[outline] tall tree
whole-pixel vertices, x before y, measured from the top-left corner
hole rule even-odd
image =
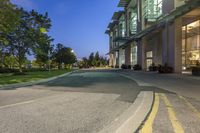
[[[33,49],[35,55],[36,61],[39,65],[41,67],[46,67],[49,62],[52,57],[53,48],[53,44],[52,46],[51,43],[53,40],[51,37],[46,34],[42,34],[44,35],[40,37],[42,38],[39,38],[38,41],[37,46],[34,47],[34,51]]]
[[[94,63],[96,67],[99,67],[100,65],[100,58],[98,50],[95,54],[94,59]]]
[[[94,66],[95,65],[94,60],[94,53],[93,52],[89,55],[88,64],[90,66]]]
[[[22,9],[22,8],[17,10],[21,11],[20,12],[20,22],[15,31],[12,32],[9,37],[9,44],[8,48],[16,59],[20,72],[22,72],[22,66],[26,59],[26,55],[30,55],[32,50],[36,47],[37,47],[41,37],[43,37],[43,34],[45,33],[41,33],[41,28],[44,28],[49,29],[51,25],[50,23],[51,23],[50,19],[49,19],[47,14],[43,15],[38,13],[33,10],[30,12],[28,12]]]
[[[20,15],[18,11],[15,6],[16,5],[10,4],[12,3],[8,0],[0,0],[0,44],[2,45],[6,43],[7,43],[6,36],[7,38],[8,33],[9,33],[14,30],[20,19]]]
[[[54,61],[58,63],[58,68],[60,69],[62,68],[62,64],[69,65],[70,65],[76,62],[76,55],[73,53],[71,48],[67,47],[66,47],[62,44],[59,43],[59,45],[58,43],[54,53]]]

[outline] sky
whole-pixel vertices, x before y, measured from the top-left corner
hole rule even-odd
[[[109,49],[109,40],[108,35],[104,34],[108,24],[109,23],[114,12],[122,9],[116,7],[119,1],[120,0],[12,0],[12,2],[28,10],[34,9],[39,12],[42,13],[48,12],[49,16],[52,21],[52,28],[48,34],[54,38],[54,44],[61,43],[68,47],[71,47],[75,52],[78,58],[87,57],[92,52],[99,51],[100,55],[105,56]]]

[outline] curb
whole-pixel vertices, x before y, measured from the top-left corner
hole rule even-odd
[[[138,95],[136,99],[132,105],[121,115],[114,121],[109,125],[99,132],[97,133],[133,133],[138,132],[138,131],[143,123],[144,122],[151,111],[154,101],[154,92],[152,91],[141,91]],[[118,74],[133,81],[139,83],[138,85],[141,86],[145,85],[150,86],[150,84],[146,84],[142,82],[135,81],[135,79],[127,75],[123,74]]]
[[[27,82],[23,83],[12,84],[8,85],[4,85],[0,86],[0,90],[12,89],[17,88],[29,86],[37,84],[42,83],[48,82],[62,77],[67,76],[73,73],[78,71],[79,70],[74,70],[76,71],[68,72],[64,74],[49,78],[36,81]]]
[[[130,133],[137,132],[141,125],[144,121],[151,110],[153,103],[154,96],[152,91],[142,91],[137,97],[135,101],[127,110],[108,126],[104,128],[104,129],[97,133]]]

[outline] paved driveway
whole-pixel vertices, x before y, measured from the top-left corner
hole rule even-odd
[[[0,90],[0,133],[11,133],[15,132],[22,133],[55,133],[59,132],[72,133],[96,133],[116,119],[132,104],[140,90],[140,87],[134,82],[115,73],[103,71],[81,71],[62,78],[46,83],[14,90]]]
[[[118,70],[117,72],[125,74],[130,76],[138,82],[144,90],[151,90],[155,92],[155,101],[150,114],[147,119],[142,126],[140,133],[174,133],[172,132],[179,133],[199,133],[200,131],[200,77],[194,77],[189,75],[173,74],[160,74],[148,72],[137,72],[129,70]]]

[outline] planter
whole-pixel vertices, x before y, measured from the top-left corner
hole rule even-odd
[[[159,66],[158,68],[158,72],[163,74],[172,73],[173,73],[173,68],[165,65],[166,66]]]
[[[149,69],[149,71],[158,71],[158,67],[156,66],[150,66]]]
[[[200,76],[200,67],[193,67],[192,70],[192,75],[196,76]]]
[[[122,64],[121,67],[121,69],[128,69],[128,66],[124,64]]]
[[[133,70],[137,71],[142,70],[142,67],[140,65],[136,64],[135,66],[134,64]]]

